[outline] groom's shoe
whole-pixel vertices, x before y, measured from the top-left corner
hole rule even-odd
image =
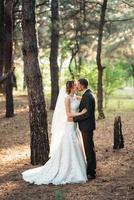
[[[94,175],[87,175],[87,179],[90,180],[92,180],[96,178],[96,176]]]

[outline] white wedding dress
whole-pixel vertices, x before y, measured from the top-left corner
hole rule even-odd
[[[77,132],[77,124],[73,122],[67,122],[67,120],[66,119],[65,126],[65,130],[63,136],[62,136],[60,141],[55,150],[52,154],[50,158],[46,163],[44,166],[43,166],[28,170],[22,173],[23,179],[27,182],[33,183],[38,185],[45,184],[49,184],[51,183],[55,185],[70,183],[76,183],[85,182],[87,181],[85,157],[83,149],[81,136],[79,132],[78,130]],[[73,97],[69,96],[70,100],[70,104],[71,110],[72,113],[76,113],[78,111],[79,103],[75,96]]]

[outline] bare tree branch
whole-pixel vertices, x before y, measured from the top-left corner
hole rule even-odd
[[[102,6],[102,3],[94,1],[86,1],[86,3],[92,4],[96,4],[97,6],[97,4],[101,6]]]
[[[105,23],[109,22],[113,22],[126,21],[134,20],[134,18],[130,18],[126,19],[122,19],[110,20],[105,20]]]
[[[36,9],[37,8],[41,6],[47,4],[45,3],[49,3],[49,0],[45,0],[41,3],[36,5]]]
[[[15,8],[19,2],[19,0],[15,0],[17,1],[14,1],[13,7]]]
[[[121,2],[129,6],[130,7],[134,8],[134,4],[131,4],[125,1],[123,1]]]

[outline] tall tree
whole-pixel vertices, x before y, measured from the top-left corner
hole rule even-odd
[[[5,23],[4,30],[5,37],[4,46],[4,63],[5,71],[6,73],[11,70],[12,66],[12,47],[13,41],[12,37],[13,29],[12,16],[13,4],[13,0],[5,0],[4,15],[4,25]],[[5,90],[6,96],[6,117],[10,117],[14,116],[14,109],[13,96],[13,92],[12,77],[10,76],[7,78]]]
[[[37,41],[35,25],[35,0],[22,0],[22,16],[23,44],[24,67],[24,69],[25,77],[28,91],[29,105],[29,117],[30,121],[31,141],[31,162],[33,165],[38,164],[43,164],[48,160],[49,146],[48,136],[47,115],[46,106],[44,98],[42,82],[42,78],[39,66],[38,57]]]
[[[103,3],[101,7],[100,21],[99,24],[98,38],[97,53],[96,59],[98,70],[98,84],[97,89],[98,111],[99,115],[98,118],[101,119],[105,118],[105,116],[103,110],[103,80],[102,82],[103,74],[104,66],[102,64],[101,60],[102,46],[103,32],[105,21],[105,17],[107,6],[107,1],[109,0],[103,0]]]
[[[58,58],[59,39],[59,9],[58,0],[52,0],[51,3],[51,43],[50,60],[50,64],[51,82],[51,102],[50,109],[54,109],[56,104],[57,98],[59,91],[59,86],[58,82],[59,78]]]
[[[0,3],[0,77],[2,75],[3,69],[3,63],[4,53],[3,55],[4,49],[3,50],[4,40],[4,0],[1,0]]]

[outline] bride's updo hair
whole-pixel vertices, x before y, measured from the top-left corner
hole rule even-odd
[[[74,81],[72,80],[68,81],[66,83],[66,93],[69,94],[70,94],[71,90],[74,85]]]

